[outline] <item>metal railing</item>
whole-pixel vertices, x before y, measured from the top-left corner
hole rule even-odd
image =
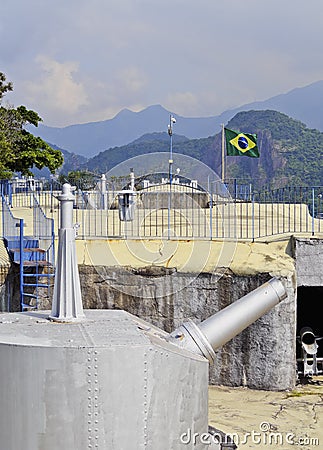
[[[46,249],[47,260],[53,267],[55,264],[55,250],[54,245],[55,241],[54,220],[55,219],[47,217],[40,204],[35,194],[33,200],[33,237],[39,240],[40,247]]]
[[[300,233],[313,235],[323,233],[323,187],[287,187],[276,189],[264,189],[260,191],[253,191],[251,184],[240,185],[233,180],[224,184],[219,181],[209,183],[209,190],[205,191],[188,185],[163,184],[136,191],[133,204],[129,205],[132,217],[122,220],[118,195],[118,191],[107,191],[103,194],[99,188],[84,192],[79,189],[75,191],[74,221],[77,225],[77,239],[92,239],[96,238],[117,239],[240,239],[252,240],[277,235]],[[10,195],[13,207],[30,209],[37,205],[36,210],[39,217],[34,220],[35,224],[46,216],[54,220],[56,234],[59,224],[59,203],[56,197],[59,192],[51,189],[30,193],[18,193]],[[50,228],[49,221],[44,226]],[[35,234],[43,234],[39,229]]]
[[[54,275],[54,263],[55,257],[54,240],[54,220],[47,218],[36,198],[33,199],[32,216],[32,232],[30,236],[25,231],[25,227],[26,223],[23,218],[18,218],[13,216],[11,208],[5,196],[2,194],[2,235],[11,260],[19,264],[19,274],[20,306],[22,311],[28,308],[37,308],[41,289],[45,288],[49,290],[51,286],[51,280]],[[8,300],[7,310],[11,311],[11,300]]]
[[[255,192],[246,187],[233,197],[227,188],[214,189],[212,193],[194,190],[188,188],[181,192],[172,191],[166,184],[161,191],[142,190],[137,192],[133,206],[132,220],[121,221],[117,195],[109,198],[107,209],[98,209],[79,204],[75,212],[75,220],[78,224],[78,239],[97,238],[118,238],[124,239],[131,238],[190,239],[249,239],[253,240],[275,235],[302,233],[314,235],[323,232],[323,204],[321,194],[323,187],[301,188],[293,187]]]
[[[17,239],[19,238],[20,234],[20,219],[15,217],[14,216],[11,210],[9,205],[6,200],[6,197],[3,195],[1,195],[2,201],[2,236],[7,237],[11,237]]]

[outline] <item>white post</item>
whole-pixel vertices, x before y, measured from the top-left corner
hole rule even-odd
[[[225,147],[224,130],[224,124],[222,124],[222,132],[221,147],[222,153],[221,170],[222,172],[221,177],[223,184],[225,181]]]
[[[54,321],[63,322],[70,322],[83,320],[85,318],[83,310],[79,276],[76,253],[75,238],[75,230],[73,226],[73,211],[74,197],[70,184],[63,184],[62,193],[57,198],[61,203],[61,214],[57,260],[56,266],[54,290],[51,314],[49,318]]]
[[[133,191],[134,191],[135,184],[135,180],[134,171],[132,167],[130,170],[130,190]]]
[[[102,199],[101,203],[101,207],[103,210],[107,209],[107,182],[105,174],[102,174],[100,182],[101,184],[101,199]]]

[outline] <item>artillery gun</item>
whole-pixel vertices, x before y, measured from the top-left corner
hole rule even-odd
[[[301,358],[297,358],[297,362],[301,364],[301,370],[298,370],[298,374],[303,377],[310,377],[314,375],[318,375],[323,373],[322,367],[323,365],[323,358],[319,358],[317,355],[319,346],[318,342],[323,339],[323,337],[316,336],[312,328],[305,325],[300,331],[300,336],[298,337],[298,341],[301,347]]]
[[[64,185],[62,195],[58,198],[62,203],[57,264],[52,311],[37,311],[3,314],[0,318],[0,424],[1,448],[8,450],[84,450],[89,449],[112,450],[159,450],[236,448],[233,444],[224,446],[212,438],[212,433],[208,426],[208,365],[214,361],[215,351],[285,298],[287,294],[282,281],[274,278],[198,325],[189,320],[170,334],[124,311],[118,310],[83,310],[75,252],[75,234],[71,221],[74,198],[69,185]]]

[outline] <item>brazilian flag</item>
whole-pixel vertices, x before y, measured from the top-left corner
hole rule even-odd
[[[229,156],[240,156],[259,157],[259,153],[257,143],[257,134],[250,134],[238,132],[225,128],[225,135],[227,154]]]

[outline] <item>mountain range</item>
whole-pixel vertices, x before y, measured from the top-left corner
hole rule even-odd
[[[323,167],[321,163],[323,156],[323,132],[306,127],[301,121],[293,119],[285,114],[272,110],[252,110],[237,113],[227,124],[228,128],[256,134],[260,154],[260,158],[252,158],[244,156],[236,156],[226,157],[226,179],[239,179],[239,183],[252,184],[255,188],[293,186],[323,186]],[[169,137],[167,132],[147,134],[127,145],[108,149],[91,158],[76,169],[98,175],[105,174],[116,176],[124,176],[129,172],[131,167],[136,166],[136,177],[140,171],[146,173],[167,172],[169,153]],[[222,139],[220,132],[207,138],[191,139],[177,135],[173,136],[173,150],[174,168],[180,168],[181,176],[189,177],[187,161],[181,155],[189,156],[196,170],[202,164],[196,164],[196,160],[212,170],[220,176],[222,167]],[[203,173],[196,173],[196,178],[201,180]]]
[[[222,123],[225,124],[240,111],[259,110],[274,110],[285,114],[304,123],[308,127],[323,131],[323,81],[318,81],[307,86],[294,89],[284,94],[281,94],[266,100],[247,104],[234,109],[228,110],[217,116],[209,117],[199,117],[193,118],[181,116],[173,112],[168,111],[160,105],[152,105],[139,112],[133,112],[127,109],[120,111],[114,118],[103,121],[71,125],[63,128],[51,127],[41,124],[35,129],[30,130],[34,135],[39,136],[49,143],[74,154],[90,158],[105,150],[119,146],[124,146],[149,133],[166,132],[171,113],[177,120],[173,127],[174,133],[193,139],[205,138],[219,133]]]

